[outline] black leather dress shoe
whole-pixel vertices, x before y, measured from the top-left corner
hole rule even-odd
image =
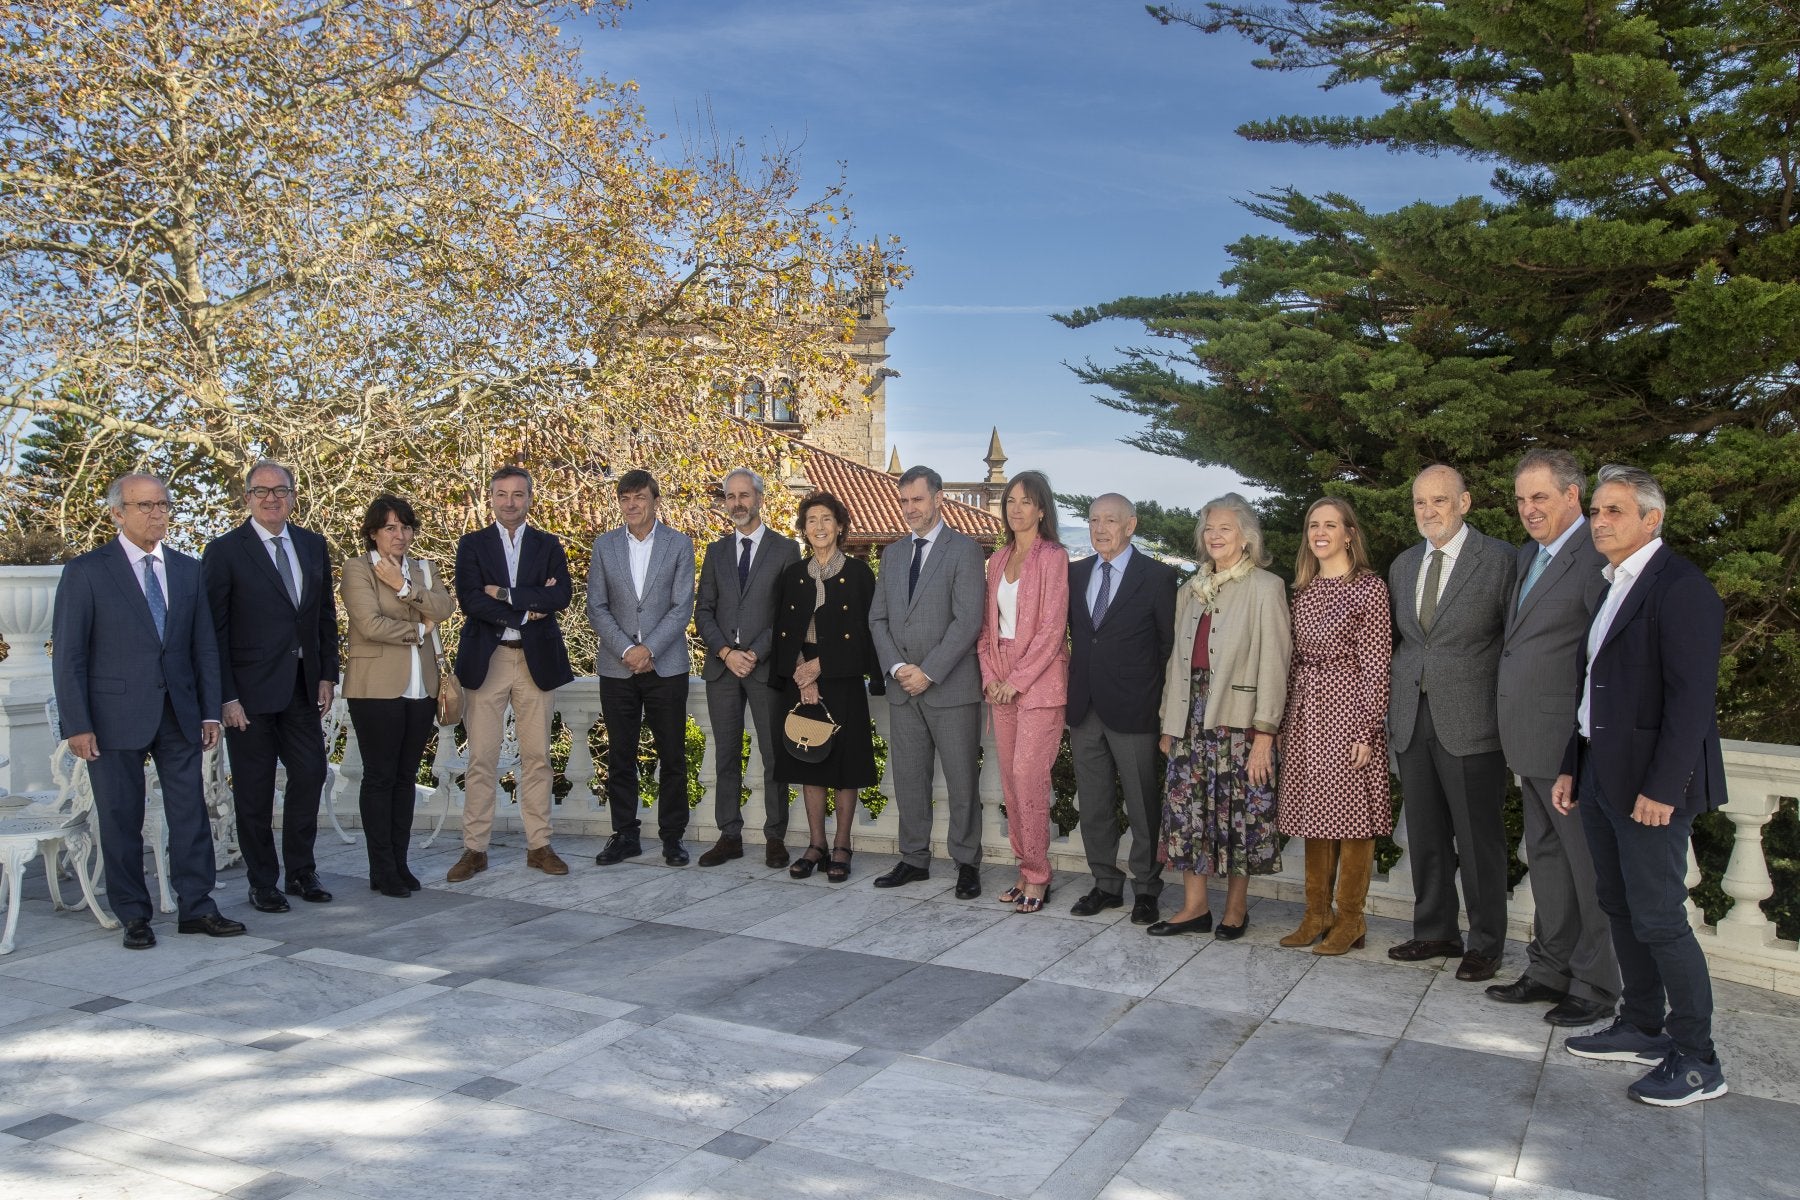
[[[127,920],[124,925],[123,948],[135,950],[151,948],[156,945],[156,938],[148,919],[139,919]]]
[[[242,935],[246,932],[246,926],[239,922],[225,917],[217,912],[199,917],[195,917],[179,920],[178,931],[183,934],[203,934],[213,937],[230,937]]]
[[[267,913],[287,913],[291,908],[280,891],[272,887],[250,887],[249,898],[252,905],[257,911]]]
[[[1615,1010],[1615,1004],[1588,1000],[1571,995],[1566,997],[1558,1004],[1544,1014],[1544,1020],[1553,1025],[1564,1027],[1574,1027],[1591,1025],[1611,1018]]]
[[[1151,896],[1138,896],[1134,901],[1130,917],[1131,923],[1146,926],[1156,923],[1159,918],[1159,909],[1158,898]]]
[[[423,884],[410,870],[402,868],[397,873],[398,882],[405,886],[410,894],[423,890]]]
[[[615,833],[609,839],[605,846],[596,856],[595,861],[597,865],[612,865],[642,854],[640,839],[636,834]]]
[[[684,866],[689,864],[690,860],[689,853],[679,838],[665,838],[662,842],[662,856],[666,865],[673,866]]]
[[[1193,933],[1205,933],[1213,930],[1213,915],[1209,912],[1185,921],[1174,921],[1160,920],[1150,924],[1145,931],[1149,936],[1162,937]]]
[[[974,899],[981,895],[981,883],[979,869],[972,865],[959,865],[957,882],[954,894],[957,899]]]
[[[316,872],[307,872],[290,878],[286,888],[287,894],[297,896],[310,903],[329,903],[333,897],[323,886]]]
[[[1387,951],[1387,956],[1394,961],[1413,962],[1436,957],[1458,957],[1464,955],[1464,946],[1460,940],[1428,940],[1412,939],[1394,946]]]
[[[1524,1004],[1538,1002],[1559,1002],[1565,998],[1565,993],[1526,976],[1522,976],[1511,984],[1498,984],[1487,987],[1484,993],[1494,1000],[1508,1004]]]
[[[930,876],[928,868],[917,867],[902,861],[889,870],[872,881],[872,885],[877,888],[892,888],[918,881],[928,880]]]
[[[1481,982],[1493,978],[1497,971],[1501,961],[1497,958],[1489,958],[1469,951],[1464,955],[1455,973],[1457,980],[1465,982]]]
[[[1073,916],[1089,916],[1096,915],[1104,909],[1122,907],[1123,903],[1122,894],[1108,893],[1096,887],[1075,901],[1070,910]]]

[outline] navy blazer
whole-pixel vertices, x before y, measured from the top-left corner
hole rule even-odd
[[[222,701],[238,701],[250,714],[282,712],[294,698],[294,658],[299,657],[304,675],[304,695],[315,701],[320,681],[336,683],[339,677],[339,654],[335,588],[324,537],[290,523],[285,527],[300,565],[300,603],[297,609],[252,519],[211,542],[204,551],[201,564],[218,645]]]
[[[1716,695],[1724,614],[1723,603],[1703,571],[1664,545],[1653,555],[1614,618],[1593,663],[1589,743],[1584,749],[1578,729],[1570,739],[1563,761],[1562,773],[1575,776],[1584,752],[1607,803],[1629,813],[1639,794],[1694,815],[1722,806],[1728,798],[1716,714]],[[1587,682],[1586,640],[1577,659],[1578,687]],[[1602,595],[1595,616],[1605,607]]]
[[[154,741],[162,720],[165,697],[172,706],[183,735],[198,745],[203,721],[219,721],[221,704],[217,639],[198,560],[161,545],[167,589],[164,638],[158,638],[147,601],[123,548],[116,539],[65,564],[58,587],[53,618],[53,680],[64,736],[93,732],[101,751],[147,749]]]
[[[565,552],[559,538],[527,525],[521,537],[517,586],[510,585],[505,548],[496,524],[463,535],[458,544],[455,563],[456,597],[465,617],[454,664],[455,677],[467,688],[476,689],[484,683],[491,658],[506,628],[520,630],[520,645],[533,682],[541,691],[552,691],[572,681],[573,673],[557,614],[569,607],[573,590]],[[488,596],[484,589],[489,584],[510,589],[510,602]],[[530,612],[544,613],[542,619],[530,620]]]
[[[1069,567],[1069,629],[1071,641],[1066,718],[1070,727],[1082,723],[1091,707],[1107,728],[1120,733],[1158,734],[1165,669],[1174,641],[1174,615],[1179,579],[1174,569],[1134,547],[1098,629],[1094,627],[1087,601],[1087,589],[1100,558],[1097,554],[1072,561]]]

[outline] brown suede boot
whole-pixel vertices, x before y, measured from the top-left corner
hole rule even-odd
[[[1374,838],[1344,839],[1340,844],[1336,888],[1337,917],[1332,929],[1313,952],[1318,955],[1341,955],[1352,949],[1361,949],[1365,942],[1366,927],[1364,907],[1372,872],[1374,853]]]
[[[1307,838],[1305,842],[1305,883],[1306,911],[1298,930],[1278,940],[1280,945],[1291,948],[1306,947],[1331,930],[1334,920],[1331,902],[1332,882],[1336,872],[1339,843],[1334,840]]]

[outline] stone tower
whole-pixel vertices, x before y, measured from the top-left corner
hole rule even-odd
[[[878,265],[869,275],[861,295],[858,319],[852,340],[851,355],[870,380],[859,395],[851,396],[849,410],[810,422],[803,435],[809,443],[863,465],[881,469],[886,448],[886,379],[899,373],[886,366],[888,356],[886,340],[893,331],[886,318],[886,281]]]

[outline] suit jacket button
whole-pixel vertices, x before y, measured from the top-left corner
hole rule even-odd
[[[844,640],[850,640],[851,636],[848,632],[843,635]]]

